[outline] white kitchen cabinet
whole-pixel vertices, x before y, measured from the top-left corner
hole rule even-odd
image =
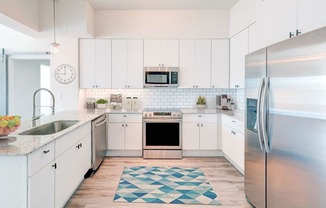
[[[119,40],[112,40],[112,88],[143,88],[143,40],[126,40],[123,39]]]
[[[222,149],[227,159],[242,173],[244,173],[244,135],[243,131],[244,129],[243,122],[233,118],[226,116],[223,115],[222,120],[223,125],[222,126]]]
[[[183,114],[182,133],[182,145],[183,150],[217,150],[218,137],[217,136],[217,114]]]
[[[229,55],[230,48],[229,41],[228,39],[213,39],[212,42],[212,57],[211,78],[211,87],[214,88],[229,88],[229,64],[230,60]]]
[[[211,40],[205,39],[196,40],[194,39],[181,39],[180,42],[180,87],[191,88],[207,88],[211,87],[211,67],[212,49]]]
[[[267,46],[284,40],[290,38],[290,32],[294,36],[308,32],[317,29],[326,25],[326,15],[325,11],[326,5],[326,1],[322,0],[316,0],[312,1],[308,0],[286,0],[280,1],[268,0],[264,0],[262,6],[262,20],[263,42],[265,46]]]
[[[178,67],[179,65],[179,40],[173,39],[145,39],[144,42],[144,66],[147,67]]]
[[[79,51],[80,73],[80,88],[111,88],[111,40],[107,39],[80,39],[79,46]]]
[[[55,181],[55,207],[63,207],[77,188],[83,179],[84,175],[91,166],[91,134],[89,134],[77,142],[66,151],[58,157],[57,157],[55,161],[56,166]]]
[[[29,155],[28,156],[28,176],[29,174],[28,181],[28,207],[37,208],[50,207],[54,207],[54,177],[55,171],[54,164],[54,143],[49,143],[51,144],[46,145],[38,150]]]
[[[248,36],[248,28],[246,28],[231,38],[230,43],[230,88],[244,88],[245,86],[245,55],[247,55],[249,51]]]
[[[108,150],[142,150],[142,114],[109,114],[108,131]]]

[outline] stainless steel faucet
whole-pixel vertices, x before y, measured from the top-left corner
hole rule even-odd
[[[55,113],[55,98],[53,93],[48,89],[44,88],[39,88],[41,89],[36,90],[33,95],[33,116],[31,120],[32,120],[32,126],[35,126],[36,124],[36,120],[40,119],[41,116],[44,116],[42,115],[36,116],[35,113],[36,109],[35,98],[37,93],[42,90],[49,92],[52,97],[52,106],[47,106],[52,108],[52,115],[56,114]]]

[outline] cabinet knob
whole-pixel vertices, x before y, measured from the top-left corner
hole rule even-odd
[[[197,124],[197,127],[199,127],[199,124]]]
[[[198,88],[198,85],[196,85],[196,88]]]
[[[122,124],[122,127],[124,127],[124,124]]]
[[[57,164],[55,163],[51,166],[55,168],[53,169],[57,169]]]
[[[235,85],[235,88],[239,88],[239,85]]]
[[[212,88],[215,88],[214,84],[213,86],[212,84]]]
[[[43,153],[46,154],[50,152],[50,150],[44,150]]]
[[[294,37],[294,33],[290,32],[289,33],[289,38],[290,38]]]
[[[129,125],[125,124],[125,128],[126,127]]]
[[[300,35],[301,33],[301,31],[297,29],[296,32],[296,36]]]
[[[233,120],[231,121],[235,123],[237,121]]]
[[[201,124],[201,127],[203,127],[203,124]]]

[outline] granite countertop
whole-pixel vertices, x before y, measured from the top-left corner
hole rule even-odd
[[[35,136],[29,135],[20,135],[18,134],[24,131],[33,128],[30,121],[22,121],[20,128],[15,132],[8,136],[16,137],[16,140],[8,144],[3,144],[0,147],[0,156],[16,156],[29,154],[47,144],[51,142],[73,130],[105,113],[105,109],[103,112],[98,111],[90,112],[86,111],[65,111],[57,113],[54,115],[50,115],[42,117],[37,122],[35,127],[40,125],[54,121],[61,120],[79,120],[79,122],[72,126],[57,133],[49,135],[39,135]]]

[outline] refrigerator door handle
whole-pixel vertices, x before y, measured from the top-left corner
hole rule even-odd
[[[257,116],[256,120],[258,121],[257,129],[258,133],[259,142],[261,150],[264,151],[263,142],[263,137],[261,127],[262,129],[261,110],[261,98],[263,89],[265,85],[265,77],[263,77],[262,79],[261,77],[260,85],[258,91],[257,108]]]
[[[265,79],[265,83],[264,88],[262,92],[262,96],[261,109],[262,117],[261,115],[262,123],[261,121],[262,127],[261,131],[262,129],[263,140],[266,152],[269,153],[271,152],[268,135],[268,126],[267,117],[269,112],[268,107],[269,109],[268,99],[269,93],[269,89],[270,77],[268,77]]]

